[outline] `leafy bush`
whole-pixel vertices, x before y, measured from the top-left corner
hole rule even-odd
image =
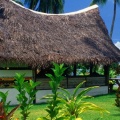
[[[17,73],[15,77],[16,81],[15,82],[15,86],[14,86],[19,93],[17,96],[17,100],[18,100],[20,105],[22,117],[21,118],[22,120],[26,120],[30,113],[29,111],[31,107],[31,103],[32,105],[34,98],[35,100],[35,95],[37,91],[36,89],[35,91],[35,87],[40,84],[39,82],[35,82],[31,80],[29,82],[24,79],[25,74],[19,74]]]
[[[82,114],[84,112],[89,111],[87,110],[97,111],[101,113],[105,112],[109,113],[108,111],[90,102],[82,101],[85,99],[90,97],[92,97],[85,94],[87,93],[91,90],[95,88],[97,88],[97,86],[91,87],[89,87],[79,92],[78,91],[81,86],[86,82],[84,81],[82,82],[74,89],[73,93],[72,93],[65,89],[61,88],[60,88],[62,92],[61,91],[61,96],[59,98],[61,103],[63,103],[62,106],[63,106],[61,110],[61,113],[65,120],[71,120],[82,119],[80,118],[80,114]]]
[[[59,87],[61,82],[64,78],[64,76],[62,76],[62,75],[66,69],[67,68],[62,67],[65,65],[63,64],[61,64],[59,65],[55,63],[53,63],[54,67],[55,68],[52,68],[53,73],[55,74],[51,75],[53,74],[46,74],[46,77],[47,75],[50,79],[49,84],[52,90],[52,94],[48,95],[47,95],[43,98],[47,98],[49,99],[47,108],[46,110],[48,114],[47,117],[40,118],[38,119],[45,120],[59,120],[59,119],[63,120],[63,118],[59,116],[58,115],[61,108],[59,105],[60,101],[59,103],[58,97],[59,93],[57,92],[58,88]]]
[[[96,88],[97,86],[87,88],[82,91],[78,93],[79,88],[83,85],[85,81],[81,83],[77,86],[73,92],[73,94],[69,92],[65,89],[58,87],[60,86],[60,82],[64,79],[63,74],[66,69],[63,64],[61,64],[59,65],[54,63],[54,68],[52,68],[54,75],[50,74],[47,74],[47,76],[51,79],[49,83],[52,90],[52,94],[47,95],[43,98],[45,98],[49,99],[48,104],[50,105],[48,105],[46,110],[48,114],[47,116],[42,118],[38,118],[37,120],[82,120],[79,115],[88,110],[100,111],[98,112],[102,113],[105,112],[109,113],[108,111],[103,109],[92,103],[83,101],[86,97],[87,98],[91,96],[87,96],[86,93],[90,91],[92,89]],[[58,89],[58,88],[60,88],[59,92]]]
[[[10,102],[11,101],[7,102],[7,100],[8,92],[2,93],[4,92],[0,92],[0,96],[1,100],[0,105],[0,120],[10,120],[10,119],[13,115],[16,110],[19,106],[19,105],[14,108],[9,112],[8,113],[8,109]]]

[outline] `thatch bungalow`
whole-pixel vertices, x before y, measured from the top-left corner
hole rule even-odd
[[[104,65],[105,71],[104,70],[105,75],[100,77],[78,77],[76,83],[80,79],[81,81],[85,79],[89,80],[93,79],[97,81],[102,81],[99,85],[107,85],[108,81],[108,65],[114,62],[120,62],[120,49],[116,48],[109,36],[105,25],[99,13],[98,6],[96,5],[87,8],[76,12],[69,13],[56,15],[54,14],[47,14],[30,10],[21,6],[10,0],[0,0],[0,57],[1,69],[0,71],[1,81],[9,80],[13,80],[13,73],[18,72],[22,69],[25,70],[22,72],[28,71],[26,78],[33,77],[34,80],[40,80],[44,83],[48,79],[35,78],[36,74],[35,72],[37,67],[43,66],[44,68],[50,65],[52,61],[59,63],[64,63],[68,65],[75,65],[78,63],[86,63],[91,65],[96,64],[100,64]],[[71,84],[75,83],[74,79],[67,77],[63,84],[64,87],[69,87],[70,79],[72,80]],[[31,67],[18,67],[21,63]],[[10,63],[20,63],[15,67],[10,67],[13,65]],[[43,84],[41,89],[47,88]],[[90,81],[89,84],[86,86],[93,85]],[[94,85],[98,84],[96,82]]]

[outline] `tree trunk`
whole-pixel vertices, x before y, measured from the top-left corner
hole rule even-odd
[[[117,4],[116,0],[114,0],[114,8],[112,21],[110,32],[110,38],[112,38],[112,37],[114,26],[116,15],[116,4]]]

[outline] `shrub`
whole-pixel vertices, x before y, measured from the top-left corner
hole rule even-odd
[[[58,115],[61,108],[59,105],[60,101],[59,103],[58,96],[59,94],[57,90],[58,90],[58,86],[59,87],[61,82],[64,78],[64,76],[62,76],[62,75],[66,69],[64,66],[64,64],[61,64],[59,65],[55,63],[53,63],[54,67],[55,68],[52,68],[53,73],[55,74],[51,75],[53,74],[46,74],[46,76],[50,78],[49,84],[52,90],[52,94],[48,95],[47,95],[43,98],[47,98],[49,99],[47,108],[46,110],[48,114],[47,117],[44,117],[40,119],[47,120],[59,120],[59,119],[63,120],[63,118],[59,116]]]
[[[21,118],[22,120],[26,120],[30,113],[29,111],[33,102],[34,98],[35,100],[35,95],[37,91],[36,89],[35,91],[35,87],[40,84],[39,82],[35,82],[31,80],[29,82],[24,79],[25,74],[19,74],[17,73],[15,77],[16,81],[15,82],[15,86],[14,86],[19,93],[17,96],[17,99],[20,105],[21,112],[22,116]]]
[[[15,111],[16,111],[19,106],[19,105],[14,108],[9,112],[8,113],[8,109],[10,102],[11,101],[7,102],[7,100],[8,92],[2,93],[4,92],[0,92],[1,101],[0,104],[0,120],[10,120],[10,119],[13,115]]]
[[[99,111],[101,113],[105,112],[109,113],[108,111],[104,109],[99,107],[96,105],[92,103],[83,101],[86,97],[87,98],[91,96],[87,96],[86,93],[90,91],[92,89],[96,88],[97,86],[87,88],[82,91],[78,93],[79,88],[82,86],[85,81],[79,84],[75,89],[73,93],[73,94],[69,92],[65,89],[58,87],[60,86],[60,83],[64,78],[63,74],[66,69],[63,64],[61,64],[59,65],[54,63],[54,68],[52,68],[54,75],[50,74],[45,75],[48,76],[50,78],[50,82],[49,83],[52,90],[52,94],[47,95],[43,98],[45,98],[49,99],[47,108],[46,110],[48,114],[46,117],[39,118],[36,120],[82,120],[79,115],[88,110],[92,110]],[[61,91],[58,91],[58,88],[60,88]]]
[[[90,97],[92,97],[85,94],[87,93],[91,90],[98,87],[99,86],[95,86],[86,88],[83,90],[79,92],[78,91],[81,86],[86,82],[84,81],[82,82],[74,89],[73,93],[72,93],[65,89],[61,88],[60,87],[61,91],[62,91],[60,96],[59,97],[61,103],[63,103],[62,106],[63,106],[61,110],[61,115],[65,117],[63,118],[66,120],[73,120],[82,119],[80,118],[80,114],[82,114],[84,112],[89,111],[87,110],[97,111],[101,113],[105,112],[109,113],[108,111],[90,102],[87,102],[83,100]]]

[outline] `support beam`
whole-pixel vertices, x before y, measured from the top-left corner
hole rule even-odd
[[[108,87],[108,92],[109,94],[109,66],[107,65],[104,66],[104,71],[105,81],[105,85],[107,85]]]
[[[108,85],[109,83],[109,66],[108,65],[106,66],[105,64],[104,68],[104,72],[105,80],[105,85]]]
[[[90,77],[92,74],[93,64],[91,62],[90,65]]]
[[[74,69],[73,74],[74,72],[74,77],[76,77],[76,64],[74,64]]]
[[[32,71],[32,79],[35,83],[36,81],[36,68],[33,68]],[[33,104],[36,104],[36,95],[34,96],[35,98],[33,101]],[[36,86],[35,89],[36,91]]]

